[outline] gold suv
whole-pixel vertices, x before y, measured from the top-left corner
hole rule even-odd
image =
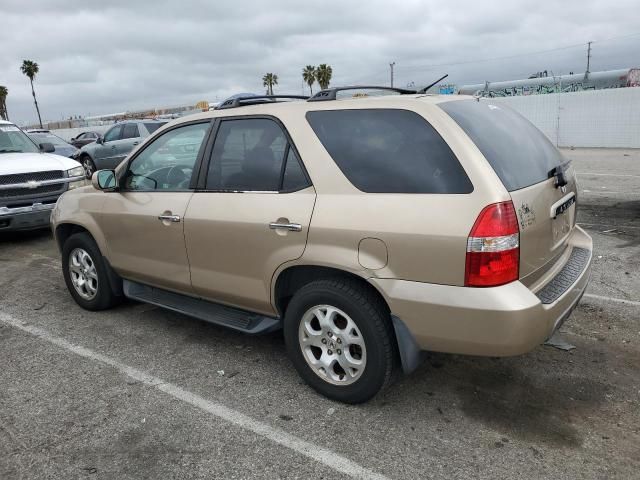
[[[283,328],[288,353],[297,371],[309,385],[328,397],[350,403],[365,402],[391,381],[396,367],[408,373],[418,366],[424,351],[496,356],[521,355],[545,341],[567,318],[580,299],[588,283],[592,253],[592,240],[576,223],[577,188],[574,169],[541,132],[513,110],[491,101],[462,96],[434,96],[398,90],[393,95],[340,98],[349,88],[325,90],[306,101],[268,97],[234,98],[214,110],[172,121],[143,142],[114,170],[96,171],[89,186],[64,193],[52,214],[52,225],[62,256],[63,274],[70,293],[79,305],[92,311],[112,307],[125,297],[154,304],[253,335]]]

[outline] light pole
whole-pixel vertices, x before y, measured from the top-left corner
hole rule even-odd
[[[395,61],[389,64],[390,68],[390,81],[391,87],[393,87],[394,79],[394,67],[396,63]]]

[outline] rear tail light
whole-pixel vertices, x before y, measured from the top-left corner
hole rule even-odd
[[[519,228],[515,210],[512,201],[490,204],[481,211],[471,231],[467,241],[465,280],[465,286],[474,287],[489,287],[502,285],[517,280],[519,276]]]

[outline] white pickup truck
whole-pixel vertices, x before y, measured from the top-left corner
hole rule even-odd
[[[6,231],[35,229],[49,226],[50,214],[58,198],[67,190],[85,185],[85,176],[83,168],[77,161],[51,153],[54,149],[53,145],[47,143],[35,144],[20,128],[9,122],[0,120],[0,234]]]

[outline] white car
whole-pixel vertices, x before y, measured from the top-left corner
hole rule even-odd
[[[57,155],[50,154],[55,148],[49,143],[35,144],[20,128],[9,122],[0,120],[0,233],[7,231],[35,229],[49,226],[50,214],[57,200],[66,190],[85,185],[84,169],[77,161]]]

